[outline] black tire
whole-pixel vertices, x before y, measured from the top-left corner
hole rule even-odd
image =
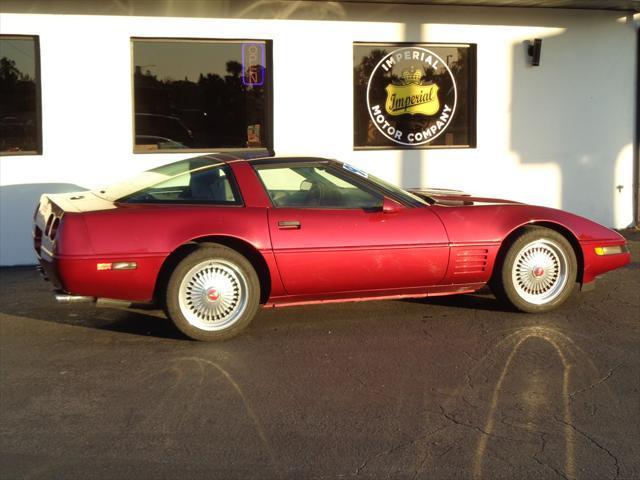
[[[260,294],[260,283],[255,270],[249,261],[237,251],[218,244],[209,243],[202,245],[179,262],[171,274],[166,288],[165,309],[167,315],[181,332],[193,339],[203,341],[219,341],[234,337],[247,327],[255,315],[259,306]]]
[[[524,228],[497,259],[492,280],[490,285],[496,297],[508,305],[522,312],[537,313],[549,311],[556,308],[566,301],[575,290],[577,273],[576,255],[570,243],[562,234],[547,228],[534,226]]]

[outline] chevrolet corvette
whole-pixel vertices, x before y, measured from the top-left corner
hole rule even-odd
[[[96,302],[104,299],[157,304],[187,337],[205,341],[229,339],[248,326],[259,308],[325,302],[434,296],[474,292],[488,284],[497,298],[517,311],[543,313],[561,305],[575,290],[593,286],[596,276],[629,263],[630,255],[623,236],[588,219],[564,211],[503,200],[474,197],[457,191],[401,189],[348,164],[321,158],[250,157],[242,154],[218,153],[183,160],[146,171],[131,180],[102,189],[76,193],[42,195],[34,216],[33,240],[40,271],[52,283],[59,302]]]

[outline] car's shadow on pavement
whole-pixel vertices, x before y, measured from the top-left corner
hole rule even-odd
[[[54,305],[45,311],[39,309],[28,311],[0,307],[0,315],[14,315],[40,321],[50,322],[64,325],[108,331],[133,335],[159,338],[171,340],[189,341],[160,311],[147,311],[140,309],[131,309],[107,307]]]
[[[148,305],[134,305],[130,308],[115,306],[96,306],[92,304],[59,304],[53,298],[49,284],[43,282],[37,273],[29,267],[2,268],[2,288],[0,292],[0,314],[16,316],[66,325],[174,341],[187,342],[192,341],[179,331],[160,309]],[[277,330],[295,331],[305,329],[321,331],[332,329],[350,328],[358,324],[367,324],[370,328],[372,323],[384,324],[398,315],[398,305],[451,308],[461,313],[472,310],[502,314],[515,314],[514,310],[498,301],[487,287],[471,294],[443,296],[375,302],[375,307],[368,306],[371,302],[354,302],[260,310],[246,332],[251,335]],[[404,317],[421,319],[424,312],[420,309],[399,308]],[[350,327],[344,326],[347,318]],[[436,310],[432,314],[438,315]]]
[[[92,304],[59,304],[54,300],[50,284],[43,281],[33,267],[11,267],[0,269],[0,316],[16,317],[67,325],[122,333],[141,336],[147,336],[173,340],[188,340],[159,309],[141,305],[133,305],[137,308],[105,307],[98,307]]]
[[[418,303],[426,305],[434,305],[446,307],[470,309],[497,312],[514,313],[515,310],[502,303],[496,298],[487,286],[478,291],[470,294],[434,296],[412,299],[411,298],[402,300],[411,303]]]
[[[177,329],[171,321],[158,312],[146,312],[142,309],[131,310],[129,309],[105,309],[118,312],[118,318],[114,321],[94,328],[115,332],[143,336],[148,336],[166,339],[189,341],[189,339]],[[99,307],[95,310],[104,310]],[[85,325],[90,327],[92,325]]]
[[[420,299],[410,299],[406,301],[421,303],[427,305],[435,305],[455,308],[459,308],[479,310],[497,312],[514,313],[514,310],[500,303],[495,297],[488,295],[464,294],[466,295],[459,295],[431,297]]]
[[[59,304],[53,298],[50,284],[44,282],[32,267],[12,267],[2,269],[2,288],[0,292],[0,315],[15,316],[65,325],[114,332],[137,336],[184,342],[191,341],[177,329],[161,310],[149,305],[134,305],[130,308],[115,306],[97,306],[93,304]],[[374,319],[369,302],[290,307],[285,309],[262,309],[248,328],[247,334],[261,334],[267,331],[308,329],[322,331],[329,329],[340,329],[348,318],[349,328],[359,323],[385,323],[388,319],[396,317],[398,305],[435,306],[502,312],[509,312],[485,289],[476,294],[382,302],[374,302],[376,314]],[[420,308],[413,313],[410,308],[409,317],[422,318]]]

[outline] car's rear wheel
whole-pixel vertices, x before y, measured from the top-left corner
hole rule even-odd
[[[576,278],[577,264],[575,253],[571,245],[565,237],[556,231],[547,228],[532,226],[524,229],[513,241],[504,254],[492,281],[492,289],[497,297],[518,310],[532,313],[548,311],[561,305],[574,291]]]
[[[236,251],[218,244],[207,244],[200,247],[179,262],[169,279],[166,290],[166,312],[175,325],[186,335],[193,339],[205,341],[225,340],[238,334],[250,323],[258,308],[260,296],[260,286],[257,274],[249,261]]]

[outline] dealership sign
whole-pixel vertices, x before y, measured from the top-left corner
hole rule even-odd
[[[366,97],[368,113],[377,130],[389,140],[402,146],[419,146],[427,144],[435,139],[447,130],[455,114],[457,102],[457,88],[455,78],[446,62],[431,50],[416,46],[395,49],[382,57],[370,73],[367,85]]]

